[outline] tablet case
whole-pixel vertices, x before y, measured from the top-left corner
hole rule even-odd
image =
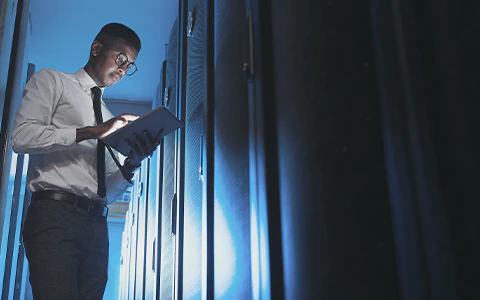
[[[164,106],[159,106],[136,120],[131,122],[123,127],[110,134],[102,139],[104,143],[121,153],[122,155],[127,156],[131,150],[131,148],[125,140],[129,137],[132,142],[133,134],[136,133],[141,135],[144,130],[148,131],[153,139],[155,139],[162,129],[164,137],[185,125],[177,118]]]

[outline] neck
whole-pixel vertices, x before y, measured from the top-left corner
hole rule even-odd
[[[90,60],[84,67],[84,69],[88,75],[92,78],[97,85],[97,86],[101,87],[105,87],[102,85],[101,85],[95,75],[95,74],[92,62]]]

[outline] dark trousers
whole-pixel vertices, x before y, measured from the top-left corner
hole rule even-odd
[[[107,281],[108,267],[108,230],[106,218],[102,216],[97,216],[79,208],[74,208],[72,204],[51,200],[39,200],[32,202],[28,210],[22,233],[24,244],[29,265],[30,279],[34,300],[85,300],[102,299]]]

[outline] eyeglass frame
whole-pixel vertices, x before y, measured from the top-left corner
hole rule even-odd
[[[127,65],[126,71],[125,74],[127,76],[131,76],[135,74],[138,70],[138,69],[135,63],[133,62],[129,62],[128,55],[121,51],[119,51],[119,53],[116,58],[115,61],[117,67],[121,68],[126,65]],[[124,56],[126,60],[121,64],[117,64],[119,63],[117,62],[120,56],[124,55],[122,56]],[[107,48],[118,51],[118,49],[116,49],[106,44],[101,41],[98,41]],[[128,71],[133,65],[134,69],[133,73],[129,74],[128,75]]]

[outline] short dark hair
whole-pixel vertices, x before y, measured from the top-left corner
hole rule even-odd
[[[137,50],[139,53],[141,48],[141,43],[140,39],[136,33],[130,28],[122,24],[118,23],[110,23],[105,25],[104,25],[100,31],[97,35],[95,39],[101,42],[105,42],[115,38],[119,38],[123,39]]]

